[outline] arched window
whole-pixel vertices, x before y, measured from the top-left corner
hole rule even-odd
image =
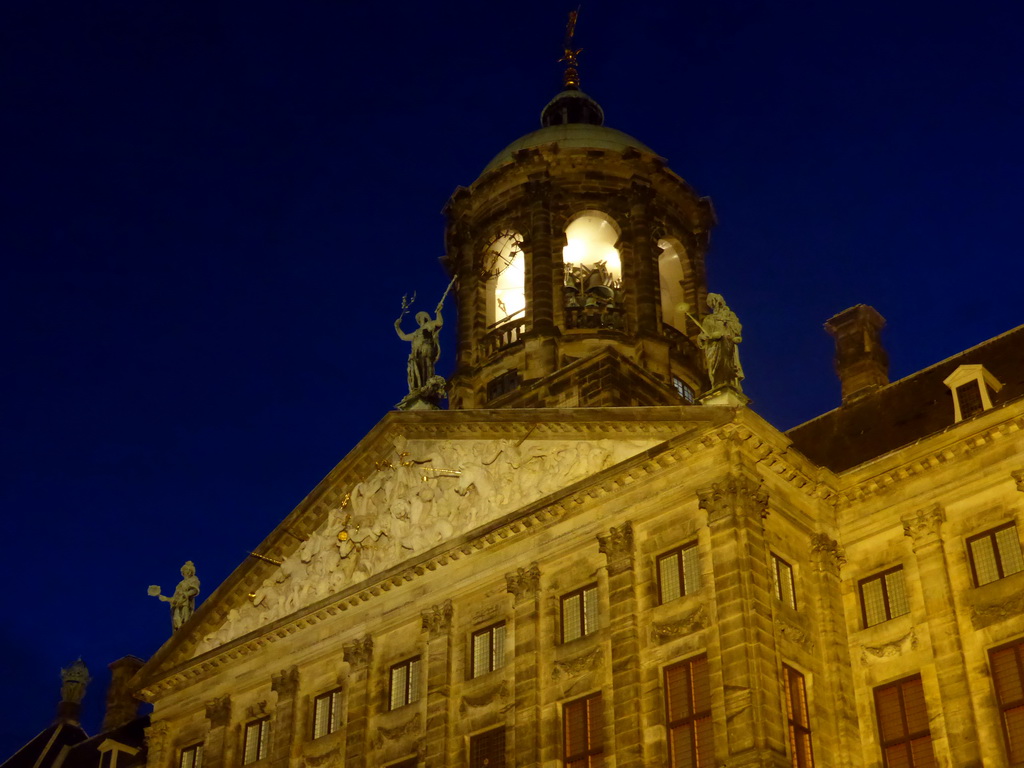
[[[663,323],[674,328],[682,333],[686,333],[686,313],[688,309],[685,294],[685,275],[683,265],[685,251],[677,241],[663,239],[658,242],[658,247],[662,249],[659,259],[659,275]]]
[[[619,252],[615,245],[619,238],[619,230],[611,218],[599,211],[586,211],[574,218],[567,226],[565,232],[567,243],[563,250],[563,259],[568,279],[571,275],[580,283],[583,290],[598,285],[608,286],[616,290],[621,286],[621,261]]]
[[[585,211],[570,222],[565,231],[567,244],[563,247],[565,316],[566,326],[571,329],[598,328],[624,329],[621,289],[621,257],[615,245],[619,237],[619,229],[610,217],[600,211]]]
[[[522,250],[523,235],[511,230],[504,230],[491,240],[485,249],[483,264],[484,271],[487,276],[487,325],[494,325],[523,316],[525,309],[525,260]]]

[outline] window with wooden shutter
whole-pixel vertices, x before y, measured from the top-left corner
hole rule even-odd
[[[708,768],[714,764],[710,682],[707,657],[703,655],[665,668],[665,685],[670,761],[671,768]]]
[[[563,707],[564,763],[565,768],[597,768],[603,765],[603,744],[602,740],[603,722],[603,714],[601,694],[594,695],[568,703]]]
[[[1024,765],[1024,640],[1019,642],[990,651],[992,675],[1009,764],[1015,767]]]
[[[812,768],[814,764],[811,740],[811,731],[805,681],[804,676],[796,670],[783,664],[783,673],[792,767],[797,768]]]
[[[921,678],[917,675],[875,689],[876,714],[884,764],[888,768],[928,768],[936,766],[931,740],[926,704]]]

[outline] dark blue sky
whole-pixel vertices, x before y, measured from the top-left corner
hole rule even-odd
[[[98,727],[109,662],[125,654],[150,656],[170,631],[165,606],[146,596],[147,584],[173,587],[182,561],[192,558],[207,595],[404,393],[406,349],[391,329],[403,294],[415,290],[430,308],[445,287],[441,208],[457,184],[469,184],[501,147],[536,127],[540,109],[557,90],[565,9],[547,0],[394,4],[313,0],[226,2],[210,0],[7,0],[0,9],[0,419],[4,556],[8,577],[0,630],[4,684],[17,702],[0,722],[0,760],[49,722],[58,697],[58,669],[82,654],[97,678],[87,697],[87,729]],[[838,404],[825,319],[856,302],[873,304],[885,317],[894,379],[1020,324],[1024,109],[1020,2],[616,2],[585,2],[578,28],[584,89],[604,105],[608,123],[651,146],[716,207],[720,220],[708,259],[710,289],[723,293],[744,324],[743,357],[755,410],[783,429]]]

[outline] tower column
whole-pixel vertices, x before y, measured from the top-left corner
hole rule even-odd
[[[271,687],[278,697],[274,710],[271,731],[271,753],[270,762],[271,768],[287,768],[296,734],[296,696],[299,685],[299,677],[298,668],[294,666],[272,676]]]
[[[370,662],[372,657],[373,641],[371,635],[366,635],[362,639],[344,644],[343,649],[344,660],[349,664],[348,686],[349,690],[346,728],[345,763],[346,768],[365,768],[367,748],[369,691],[368,692]]]
[[[917,560],[920,582],[923,586],[925,612],[932,648],[951,763],[966,768],[978,768],[982,766],[976,725],[968,681],[967,665],[961,642],[961,635],[941,530],[946,518],[942,506],[936,505],[904,516],[902,521],[905,535],[912,539],[912,547]]]
[[[657,332],[657,308],[660,304],[659,281],[651,240],[651,229],[648,210],[654,193],[646,182],[634,180],[630,192],[630,242],[632,253],[631,283],[628,289],[633,298],[633,314],[636,319],[636,332],[642,336],[655,336]]]
[[[423,630],[429,632],[426,659],[427,714],[425,744],[425,765],[429,768],[438,768],[449,764],[448,751],[450,712],[450,695],[452,664],[452,648],[451,633],[453,609],[450,599],[421,614]]]
[[[512,764],[520,768],[530,768],[539,765],[540,718],[539,675],[540,623],[540,595],[539,591],[540,571],[535,562],[529,568],[520,568],[515,572],[506,574],[507,590],[514,595],[514,634],[515,638],[514,675],[515,726],[513,734],[515,757]]]
[[[529,257],[526,267],[527,304],[529,329],[525,335],[528,365],[524,378],[528,380],[539,378],[556,370],[556,353],[554,341],[556,330],[554,323],[554,287],[555,279],[551,218],[551,183],[545,179],[526,183],[526,194],[529,205],[530,232],[528,245]]]
[[[634,563],[634,546],[632,525],[628,522],[618,528],[614,527],[606,534],[598,536],[600,552],[606,555],[609,589],[613,697],[612,706],[616,762],[618,768],[641,768],[645,765],[639,703],[642,699],[640,675],[640,636],[637,619],[638,609]]]

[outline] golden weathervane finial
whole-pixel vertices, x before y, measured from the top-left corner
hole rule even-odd
[[[563,84],[565,88],[579,88],[580,82],[578,70],[578,55],[582,52],[583,48],[573,49],[573,40],[575,28],[580,8],[575,10],[570,12],[566,29],[563,57],[558,61],[566,63],[566,69],[563,78]]]

